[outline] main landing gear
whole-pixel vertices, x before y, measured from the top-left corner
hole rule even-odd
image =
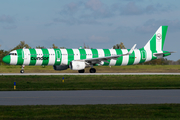
[[[21,68],[20,73],[24,73],[24,69],[25,65],[22,65],[22,70]]]
[[[81,70],[78,70],[79,73],[84,73],[85,71],[85,69]]]
[[[88,71],[91,73],[96,73],[96,69],[94,68],[92,68]],[[85,69],[81,70],[78,70],[79,73],[84,73],[85,71]]]
[[[94,68],[92,68],[88,71],[91,73],[96,73],[96,69]]]

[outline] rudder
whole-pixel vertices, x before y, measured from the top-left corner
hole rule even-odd
[[[153,36],[144,47],[145,50],[150,50],[154,52],[161,53],[163,52],[163,49],[166,35],[168,27],[169,26],[160,26],[159,28]]]

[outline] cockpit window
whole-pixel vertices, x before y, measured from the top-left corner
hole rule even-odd
[[[17,55],[17,53],[9,53],[9,55]]]

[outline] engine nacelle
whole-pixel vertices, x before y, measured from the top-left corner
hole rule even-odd
[[[67,65],[62,65],[56,66],[58,65],[54,66],[56,65],[53,66],[54,70],[65,70],[69,68],[69,66]]]
[[[85,65],[86,67],[85,62],[77,61],[71,61],[69,66],[71,70],[81,70],[85,69]]]

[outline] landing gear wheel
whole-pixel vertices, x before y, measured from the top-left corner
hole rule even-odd
[[[96,73],[96,69],[95,68],[91,68],[89,71],[91,72],[89,73]]]
[[[84,73],[85,72],[84,68],[83,70],[78,70],[79,73]]]
[[[20,73],[24,73],[24,69],[25,65],[22,65],[22,67]]]
[[[24,73],[24,70],[21,70],[20,73]]]

